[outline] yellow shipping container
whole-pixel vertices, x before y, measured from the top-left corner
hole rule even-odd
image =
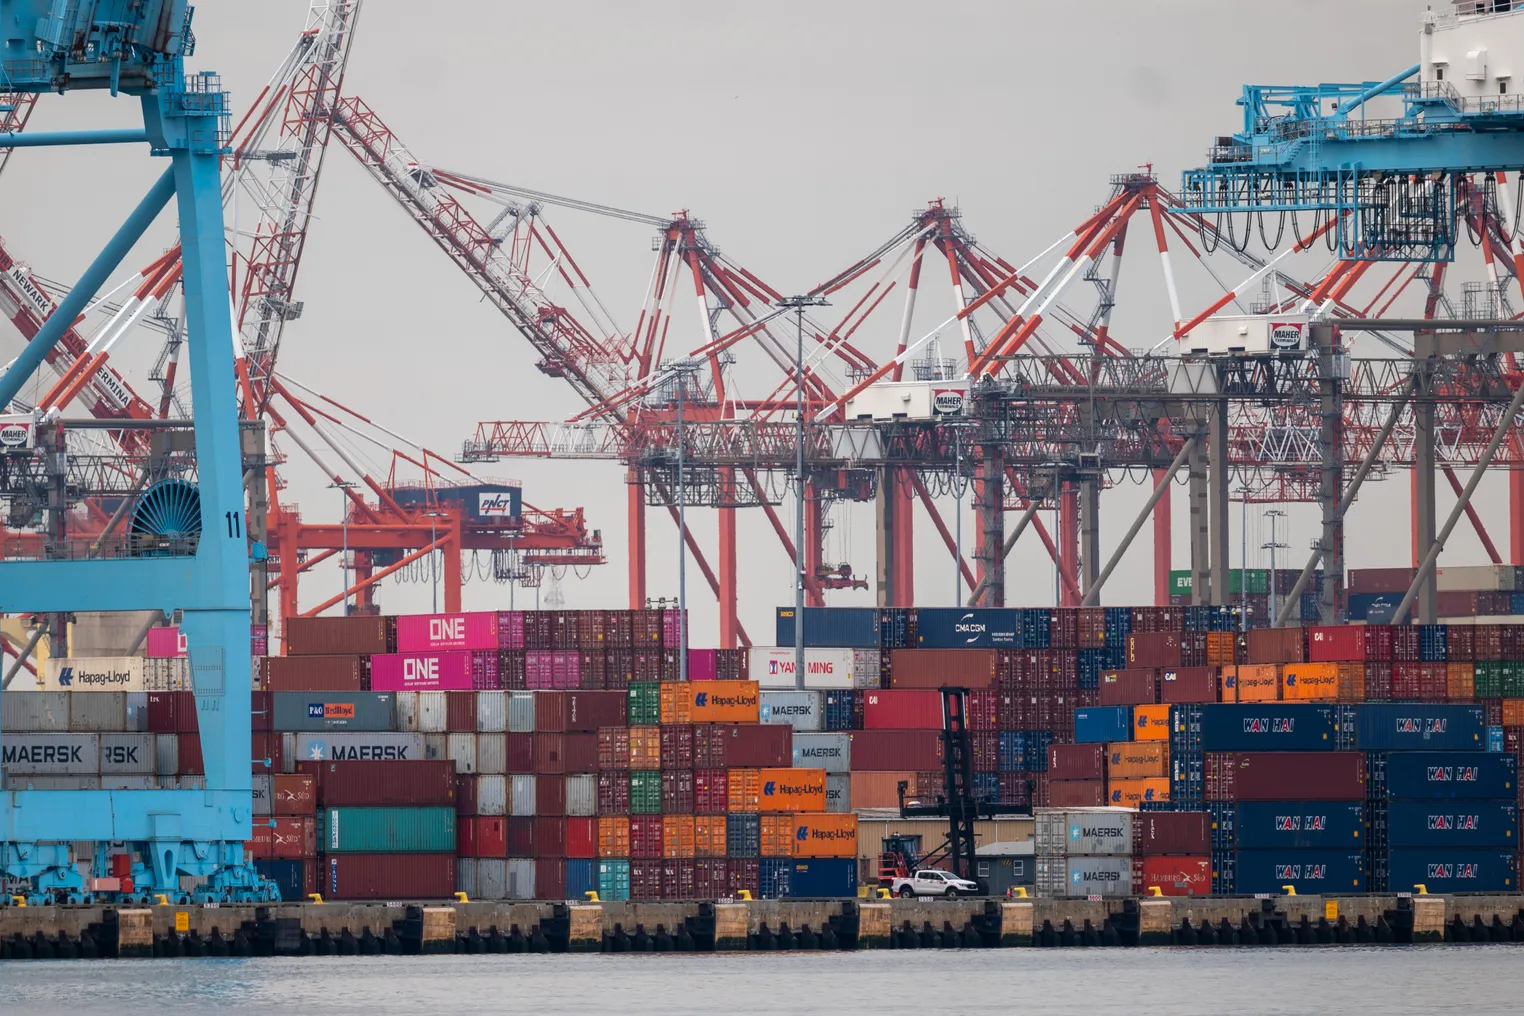
[[[1336,701],[1339,696],[1339,664],[1324,662],[1320,663],[1300,663],[1288,664],[1282,669],[1281,698],[1287,701]]]
[[[1109,778],[1125,780],[1168,777],[1169,773],[1169,756],[1168,741],[1153,741],[1112,743],[1107,746],[1107,774]]]
[[[1234,690],[1235,694],[1231,701],[1246,702],[1274,701],[1280,699],[1281,681],[1280,666],[1272,664],[1261,664],[1257,665],[1241,665],[1235,668]],[[1230,701],[1225,693],[1223,701]]]
[[[831,858],[857,857],[857,816],[849,813],[813,813],[793,815],[793,856],[798,857]]]
[[[1162,705],[1138,705],[1133,708],[1133,740],[1142,742],[1149,741],[1167,742],[1169,738],[1169,724],[1170,704]]]
[[[1107,803],[1114,807],[1137,807],[1144,802],[1169,802],[1170,780],[1166,777],[1142,779],[1107,779]]]
[[[1447,668],[1447,696],[1451,701],[1469,700],[1475,697],[1475,669],[1473,663],[1448,663]]]
[[[694,840],[696,857],[724,858],[727,854],[727,815],[694,815]]]

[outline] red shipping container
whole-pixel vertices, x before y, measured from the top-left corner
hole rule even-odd
[[[537,732],[579,732],[596,731],[600,728],[624,726],[627,722],[628,694],[621,691],[562,691],[537,693],[535,697],[535,723]]]
[[[470,733],[477,733],[477,708],[478,694],[473,691],[445,691],[447,719],[446,725],[449,732]]]
[[[478,857],[495,858],[507,856],[506,819],[500,816],[478,816],[457,818],[457,855],[464,857]]]
[[[579,652],[579,687],[583,690],[603,690],[607,688],[606,678],[607,664],[605,649],[584,649]]]
[[[1410,568],[1384,568],[1350,569],[1348,573],[1348,591],[1355,594],[1372,593],[1393,593],[1401,595],[1407,591],[1416,573],[1416,569]]]
[[[755,899],[760,891],[760,862],[756,859],[733,859],[728,860],[728,895],[735,896],[742,890],[750,892]]]
[[[316,777],[318,800],[325,807],[356,806],[446,806],[455,804],[457,791],[455,765],[452,760],[315,761],[298,761],[296,770]]]
[[[271,693],[266,691],[252,691],[251,696],[251,731],[257,733],[273,731],[272,702]]]
[[[696,799],[695,795],[694,774],[692,770],[668,770],[661,773],[661,809],[663,814],[694,814]]]
[[[535,773],[534,752],[534,735],[529,733],[518,733],[510,732],[505,735],[507,770],[509,774],[531,774]]]
[[[862,730],[851,732],[852,767],[854,771],[892,771],[937,769],[943,765],[943,741],[940,731],[922,730]]]
[[[652,901],[659,900],[661,895],[661,882],[662,864],[659,859],[632,859],[630,869],[631,878],[630,897],[631,901]]]
[[[1186,667],[1175,669],[1165,669],[1160,673],[1158,702],[1171,704],[1210,703],[1220,701],[1220,667]]]
[[[178,741],[178,770],[177,775],[204,775],[204,767],[200,737],[198,733],[181,733],[177,735]]]
[[[1204,769],[1205,799],[1209,801],[1333,801],[1364,800],[1366,792],[1365,755],[1358,752],[1260,752],[1256,753],[1210,753],[1206,755]]]
[[[535,815],[540,816],[564,816],[566,811],[566,780],[564,776],[542,775],[535,777]]]
[[[636,815],[630,817],[630,849],[632,859],[660,859],[663,852],[663,815]]]
[[[1307,642],[1307,662],[1383,662],[1391,660],[1392,646],[1392,628],[1386,625],[1340,625],[1336,626],[1316,626],[1308,629]]]
[[[1366,663],[1365,668],[1365,700],[1373,702],[1387,701],[1393,698],[1395,664],[1387,663]]]
[[[316,819],[309,817],[291,817],[271,817],[269,857],[275,859],[299,859],[317,856]]]
[[[663,724],[660,728],[660,767],[665,770],[691,770],[694,766],[695,753],[694,746],[694,726],[690,724]]]
[[[1035,699],[1028,691],[999,691],[997,703],[997,730],[1015,730],[1036,729],[1035,714]]]
[[[1046,798],[1045,807],[1101,807],[1106,805],[1106,793],[1104,780],[1063,780],[1049,779],[1045,785]]]
[[[780,724],[708,724],[695,726],[692,768],[757,768],[788,767],[792,765],[792,727]]]
[[[1133,893],[1151,894],[1156,887],[1163,896],[1203,896],[1212,894],[1212,866],[1210,856],[1134,856],[1133,861]]]
[[[1047,777],[1041,777],[1035,779],[1032,773],[1007,772],[999,774],[997,803],[1023,805],[1036,803],[1033,792],[1034,785]]]
[[[977,689],[993,687],[996,681],[997,651],[992,649],[898,649],[890,651],[890,686],[895,689],[935,689],[948,685]]]
[[[1392,645],[1390,658],[1394,662],[1415,662],[1421,660],[1419,630],[1415,625],[1391,626]]]
[[[566,900],[566,858],[558,856],[554,857],[542,856],[535,859],[534,869],[535,875],[535,898],[546,900]]]
[[[1159,703],[1159,673],[1152,669],[1131,669],[1101,673],[1099,682],[1100,704],[1105,705],[1124,705],[1155,704]]]
[[[322,617],[291,617],[283,620],[283,646],[285,656],[336,655],[368,655],[396,652],[395,617],[382,615],[350,615]]]
[[[980,730],[970,732],[973,768],[974,772],[998,772],[998,758],[999,732],[992,730]]]
[[[1278,664],[1306,662],[1306,647],[1305,630],[1299,627],[1255,628],[1247,631],[1247,664]]]
[[[1436,596],[1438,617],[1455,618],[1479,616],[1483,614],[1481,598],[1483,594],[1473,591],[1462,591],[1451,590],[1437,592]]]
[[[268,691],[357,691],[368,688],[369,664],[367,657],[352,655],[307,656],[266,657],[259,660],[261,687]]]
[[[1205,855],[1211,853],[1211,816],[1205,812],[1138,812],[1133,817],[1133,852],[1134,856],[1153,855]]]
[[[598,773],[597,790],[598,798],[597,807],[599,815],[621,815],[629,813],[629,770],[611,770]]]
[[[1048,776],[1054,780],[1103,780],[1106,751],[1104,744],[1088,743],[1084,744],[1053,744],[1049,746]]]
[[[533,735],[534,743],[534,773],[541,774],[591,773],[598,771],[598,735],[594,733],[576,733],[550,734],[538,733]]]
[[[1055,648],[1077,648],[1079,636],[1078,608],[1055,608],[1050,611],[1049,620],[1049,637],[1050,645]]]
[[[567,848],[567,820],[562,816],[536,816],[533,820],[533,855],[537,857],[565,857]]]
[[[1077,648],[1102,648],[1106,645],[1105,608],[1078,608],[1078,637],[1076,643]]]
[[[703,900],[711,900],[723,897],[728,894],[727,878],[728,879],[726,858],[701,858],[694,861],[695,881],[694,891],[696,898]]]
[[[565,820],[566,836],[566,856],[570,858],[583,859],[597,858],[598,852],[597,819],[592,817],[569,817]]]
[[[1181,632],[1176,631],[1134,632],[1127,637],[1127,663],[1130,668],[1178,667],[1186,664],[1182,652]]]
[[[292,774],[278,774],[273,774],[271,799],[272,813],[276,815],[315,815],[317,802],[316,778],[312,775],[304,773]]]
[[[863,727],[869,730],[941,730],[943,726],[943,709],[941,692],[933,690],[871,690],[864,693]]]
[[[457,774],[455,778],[456,786],[456,812],[458,816],[467,816],[476,815],[478,810],[478,799],[479,777],[473,774]]]
[[[511,817],[506,817],[505,830],[506,856],[516,858],[525,858],[535,856],[535,819],[530,817]]]
[[[1000,693],[995,690],[971,691],[967,697],[967,717],[969,729],[973,731],[993,731],[998,729],[998,706]]]
[[[598,732],[599,770],[628,769],[630,764],[630,739],[628,727],[602,727]]]
[[[703,815],[725,814],[728,810],[728,769],[700,769],[693,772],[694,800],[693,813]]]
[[[252,770],[253,774],[271,774],[280,772],[284,768],[282,735],[278,733],[261,733],[257,732],[252,734],[251,757],[253,761]],[[269,759],[268,767],[263,761]],[[453,772],[453,763],[450,764]]]
[[[691,859],[667,859],[662,862],[662,898],[670,900],[690,900],[696,897],[695,861]]]
[[[341,854],[328,857],[325,898],[341,900],[444,900],[452,898],[456,887],[456,857],[452,854]]]
[[[1474,662],[1476,658],[1476,625],[1452,625],[1447,627],[1446,648],[1448,662]]]

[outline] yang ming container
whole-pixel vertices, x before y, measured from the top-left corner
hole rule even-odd
[[[1484,713],[1482,706],[1407,703],[1364,704],[1356,710],[1356,746],[1363,751],[1465,751],[1484,752],[1486,748]]]
[[[326,853],[417,853],[454,852],[456,845],[455,811],[453,807],[330,807],[324,810],[322,840]]]

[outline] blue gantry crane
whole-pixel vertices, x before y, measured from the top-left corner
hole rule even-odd
[[[0,0],[5,39],[0,55],[0,90],[17,94],[93,89],[139,99],[143,128],[0,136],[0,146],[142,145],[169,165],[0,381],[0,410],[7,406],[63,333],[172,198],[175,202],[183,251],[185,312],[197,462],[195,485],[165,493],[179,529],[142,544],[148,551],[110,559],[7,560],[0,563],[0,609],[12,612],[118,611],[157,608],[179,615],[187,639],[206,774],[205,790],[7,791],[0,793],[0,874],[27,882],[35,901],[80,902],[107,897],[144,902],[161,894],[207,902],[278,900],[274,884],[258,876],[243,852],[252,830],[249,562],[252,548],[244,530],[244,503],[219,162],[229,137],[229,103],[215,73],[186,74],[183,62],[195,48],[188,0]],[[131,893],[111,879],[112,858],[131,855]],[[69,841],[96,842],[94,858],[71,858]],[[180,892],[182,874],[208,879],[193,895]]]
[[[1453,11],[1424,13],[1419,29],[1420,61],[1382,81],[1306,86],[1246,85],[1238,102],[1244,115],[1242,131],[1215,139],[1206,166],[1184,173],[1182,195],[1187,210],[1217,217],[1235,244],[1247,245],[1256,226],[1261,237],[1284,236],[1288,225],[1298,240],[1318,232],[1346,260],[1452,261],[1459,216],[1468,197],[1507,204],[1507,192],[1498,193],[1499,175],[1524,168],[1524,84],[1514,75],[1524,76],[1524,4],[1517,0],[1456,0]]]

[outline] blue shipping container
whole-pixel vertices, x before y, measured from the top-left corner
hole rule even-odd
[[[999,774],[988,772],[975,772],[973,775],[975,798],[982,801],[999,802]]]
[[[253,865],[259,874],[275,883],[279,891],[281,900],[285,902],[303,902],[308,891],[317,892],[319,887],[315,886],[310,888],[305,885],[304,860],[256,860]]]
[[[1265,702],[1244,704],[1213,704],[1178,706],[1171,710],[1172,733],[1179,727],[1184,736],[1184,747],[1189,750],[1209,752],[1264,751],[1303,751],[1336,750],[1338,746],[1335,708],[1328,705]]]
[[[771,899],[794,898],[826,899],[831,898],[855,898],[857,894],[857,860],[853,858],[837,859],[763,859],[760,864],[760,896]]]
[[[627,901],[630,896],[630,862],[626,860],[599,860],[597,864],[597,890],[602,901]]]
[[[1201,753],[1176,752],[1172,747],[1170,760],[1171,774],[1171,802],[1184,809],[1199,810],[1204,802],[1204,758]]]
[[[1075,740],[1079,743],[1095,743],[1131,740],[1132,706],[1107,706],[1103,707],[1086,707],[1075,710]]]
[[[1047,731],[1001,731],[998,736],[998,769],[1003,772],[1016,772],[1021,771],[1040,772],[1048,770],[1048,751],[1053,739],[1052,733]]]
[[[1051,644],[1052,611],[1047,608],[1023,608],[1019,610],[1021,638],[1020,647],[1034,649],[1049,648]]]
[[[1368,788],[1371,795],[1394,799],[1457,800],[1464,799],[1481,800],[1516,799],[1518,790],[1517,758],[1511,754],[1460,752],[1396,752],[1392,753],[1372,753],[1368,758]]]
[[[1501,753],[1506,751],[1506,740],[1504,727],[1490,725],[1486,727],[1487,751],[1491,753]]]
[[[1363,849],[1365,841],[1366,804],[1362,802],[1209,802],[1206,807],[1212,816],[1213,850],[1294,849]]]
[[[727,856],[731,858],[756,858],[760,856],[760,814],[728,814],[727,819]]]
[[[817,608],[805,608],[804,645],[808,647],[849,648],[882,648],[881,611],[876,608],[847,608],[821,607]],[[776,646],[791,646],[795,644],[795,607],[778,607],[776,615]]]
[[[1397,801],[1383,803],[1386,814],[1385,844],[1391,849],[1435,847],[1515,849],[1518,841],[1518,809],[1516,801]]]
[[[586,898],[586,893],[598,890],[598,881],[597,862],[590,859],[567,859],[566,864],[566,886],[567,898],[573,900],[582,900]]]
[[[979,648],[1002,647],[1012,648],[1020,646],[1020,618],[1017,610],[1002,608],[920,608],[917,612],[917,645],[922,648]]]
[[[861,694],[853,691],[833,691],[824,693],[823,720],[824,729],[828,731],[843,731],[861,729]]]
[[[1365,751],[1467,751],[1484,752],[1486,748],[1483,708],[1478,706],[1411,703],[1386,703],[1357,706],[1356,723],[1357,749]]]
[[[1363,851],[1337,850],[1281,850],[1241,850],[1232,855],[1232,892],[1239,894],[1285,894],[1285,886],[1292,886],[1298,894],[1309,895],[1325,893],[1332,894],[1365,891],[1365,856]]]
[[[1420,643],[1420,660],[1424,662],[1448,662],[1448,626],[1443,624],[1419,625]]]
[[[1388,623],[1392,615],[1402,598],[1402,594],[1370,593],[1353,593],[1348,596],[1347,614],[1350,620],[1370,621],[1374,623]]]
[[[881,611],[880,634],[882,647],[886,649],[905,648],[913,648],[912,635],[913,610],[909,608],[891,608]]]
[[[1510,850],[1465,850],[1428,848],[1393,850],[1386,856],[1387,890],[1394,892],[1411,892],[1421,884],[1428,893],[1514,892],[1517,887],[1516,854]]]

